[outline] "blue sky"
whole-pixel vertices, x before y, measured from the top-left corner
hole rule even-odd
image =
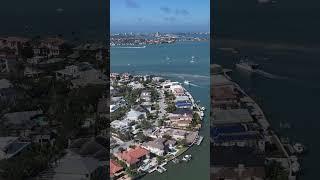
[[[155,31],[164,32],[179,32],[202,31],[209,31],[210,21],[210,0],[110,0],[110,18],[111,32],[157,32]]]

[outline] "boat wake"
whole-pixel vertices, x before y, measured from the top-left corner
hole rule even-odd
[[[198,87],[202,87],[201,86],[191,83],[189,83],[190,86]]]
[[[255,73],[268,78],[273,79],[290,79],[287,77],[281,76],[272,74],[264,71],[262,70],[256,70]]]

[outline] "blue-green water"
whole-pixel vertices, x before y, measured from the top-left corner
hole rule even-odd
[[[111,72],[129,72],[143,74],[156,74],[161,75],[170,79],[182,82],[187,80],[198,86],[192,86],[186,87],[196,100],[200,100],[202,105],[206,107],[206,109],[210,109],[210,84],[209,65],[210,61],[209,42],[181,42],[174,44],[169,44],[156,46],[149,46],[143,49],[111,48]],[[210,158],[209,151],[209,111],[207,111],[200,134],[202,134],[205,138],[200,146],[194,146],[185,153],[192,154],[193,159],[189,162],[176,164],[170,163],[166,166],[167,170],[164,174],[160,174],[157,172],[143,177],[143,179],[162,180],[171,180],[182,179],[186,180],[201,179],[209,179],[209,162]],[[195,63],[189,63],[193,55]]]

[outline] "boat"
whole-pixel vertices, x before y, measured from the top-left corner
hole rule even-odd
[[[190,81],[185,80],[184,83],[184,84],[189,85],[190,85]]]
[[[204,107],[199,108],[203,111],[207,110],[204,108],[206,107]]]
[[[236,67],[240,69],[245,70],[249,72],[257,72],[255,71],[259,70],[259,65],[255,63],[251,62],[247,60],[240,60],[240,62],[238,63],[236,63]]]
[[[199,138],[197,140],[196,144],[199,146],[203,140],[203,136],[199,136]]]
[[[192,60],[191,58],[190,63],[195,63],[194,58],[196,57],[192,56]]]
[[[187,162],[191,160],[192,156],[190,155],[186,155],[181,159],[186,162]]]
[[[300,143],[296,143],[293,145],[293,149],[294,149],[296,153],[300,154],[304,152],[305,151],[305,147]]]
[[[285,123],[280,122],[280,128],[286,129],[290,129],[291,127],[291,125],[287,122],[283,122]]]

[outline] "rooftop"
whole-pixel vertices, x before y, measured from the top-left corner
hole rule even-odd
[[[134,147],[136,148],[131,149],[131,148],[118,154],[120,158],[124,160],[129,164],[134,164],[139,161],[140,158],[149,154],[149,151],[139,146]]]
[[[252,122],[253,120],[250,114],[247,109],[236,109],[222,110],[216,109],[218,110],[214,110],[213,115],[213,123],[216,124],[223,124],[240,123],[245,123]]]
[[[123,170],[123,167],[119,165],[116,161],[111,159],[110,162],[110,174],[111,176],[120,171]]]

